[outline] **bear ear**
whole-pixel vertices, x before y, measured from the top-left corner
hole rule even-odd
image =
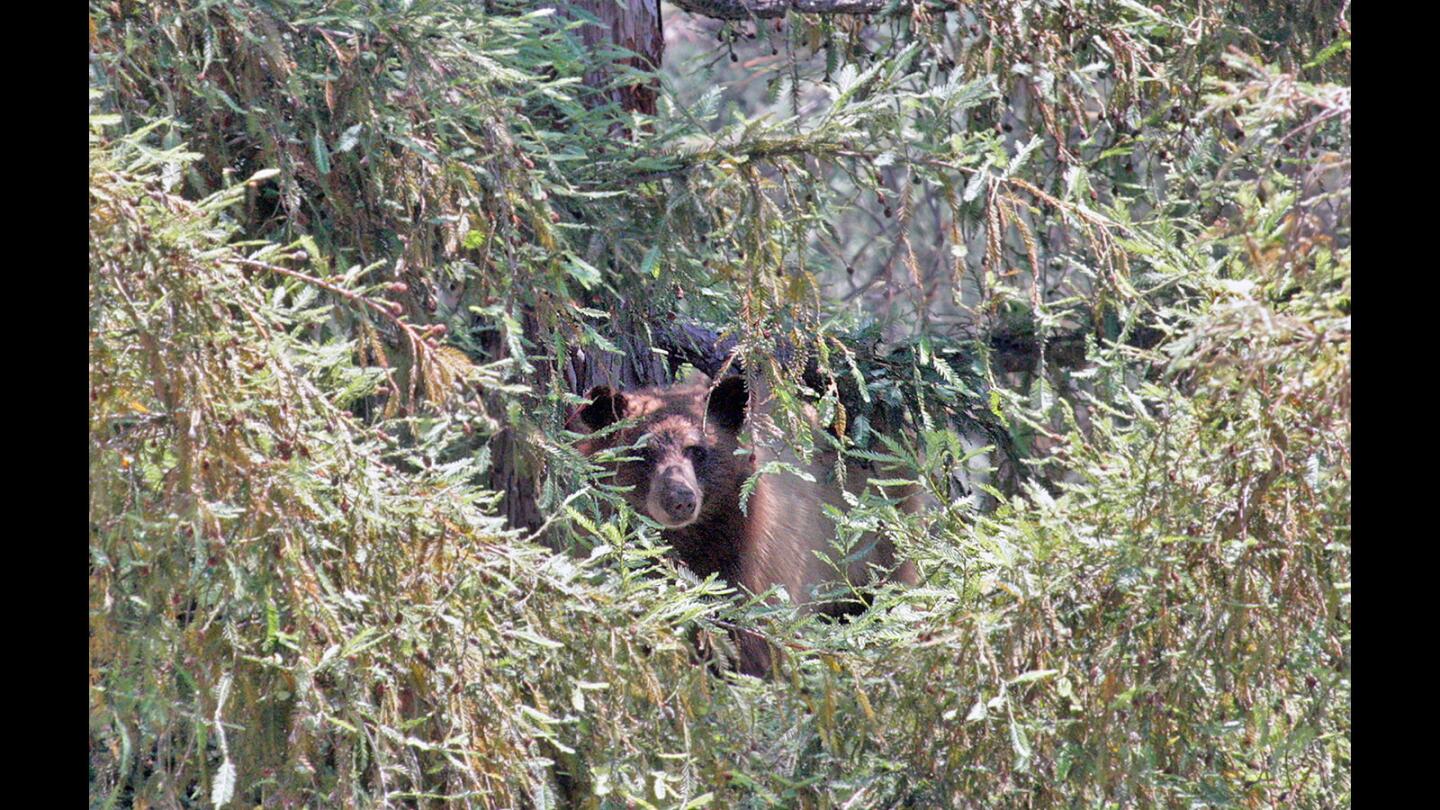
[[[707,408],[707,418],[712,419],[723,428],[734,431],[739,430],[745,419],[748,401],[748,392],[745,380],[742,376],[732,376],[724,379],[710,392]]]
[[[608,386],[601,385],[591,389],[585,397],[591,401],[579,411],[580,419],[593,431],[602,429],[625,417],[627,402],[623,394],[615,392]]]

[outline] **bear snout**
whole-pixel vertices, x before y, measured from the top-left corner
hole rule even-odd
[[[652,480],[646,503],[646,510],[652,518],[669,528],[681,528],[692,523],[698,518],[702,493],[689,469],[676,465],[661,470]]]
[[[690,521],[695,515],[698,499],[695,492],[689,487],[682,484],[671,484],[664,487],[659,500],[661,506],[671,521],[677,523]]]

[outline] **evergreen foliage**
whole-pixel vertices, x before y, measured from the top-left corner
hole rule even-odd
[[[1350,30],[1348,4],[989,0],[975,4],[901,3],[874,18],[801,14],[722,28],[721,55],[744,33],[775,47],[762,116],[666,80],[654,118],[617,109],[596,84],[648,81],[610,49],[577,46],[585,15],[504,2],[206,2],[91,3],[89,354],[90,797],[92,806],[855,807],[1349,806],[1350,800]],[[834,432],[791,431],[800,443],[832,441],[854,458],[896,465],[933,496],[933,508],[908,516],[880,496],[855,499],[835,542],[884,530],[925,574],[921,587],[883,590],[856,620],[835,625],[694,577],[668,560],[654,525],[625,509],[566,428],[580,385],[600,369],[646,383],[667,380],[685,358],[675,328],[700,323],[735,342],[738,362],[772,391],[780,424],[801,425],[810,406]],[[864,219],[895,222],[863,273],[895,293],[877,317],[831,300]],[[752,626],[785,652],[778,679],[760,682],[696,662],[696,646],[726,652],[734,625]],[[960,490],[978,436],[1005,464],[981,511]],[[1030,347],[1021,370],[1006,364],[1012,342]],[[926,279],[933,264],[950,280],[941,294]],[[1015,134],[1021,84],[1029,130]]]

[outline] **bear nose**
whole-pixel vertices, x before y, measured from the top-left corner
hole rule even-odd
[[[674,520],[688,520],[694,513],[696,506],[696,497],[694,492],[685,486],[668,486],[662,494],[661,504],[665,510]]]

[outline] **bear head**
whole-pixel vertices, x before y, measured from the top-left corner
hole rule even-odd
[[[738,489],[752,469],[749,455],[737,454],[739,432],[745,420],[748,393],[742,377],[728,377],[713,386],[707,378],[690,384],[619,392],[604,384],[591,389],[586,395],[587,403],[577,412],[580,420],[596,437],[580,444],[587,456],[608,448],[630,448],[615,464],[612,482],[629,490],[624,494],[631,506],[669,530],[678,530],[738,510]],[[608,432],[618,421],[622,425]]]

